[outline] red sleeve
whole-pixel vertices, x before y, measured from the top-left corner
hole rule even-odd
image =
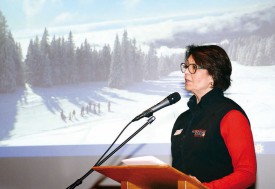
[[[247,188],[256,182],[256,158],[253,139],[252,133],[249,122],[244,115],[240,112],[236,110],[232,110],[223,117],[220,127],[221,129],[221,134],[228,149],[230,155],[232,159],[233,169],[233,173],[222,178],[208,183],[203,183],[206,187],[213,189],[243,189]]]

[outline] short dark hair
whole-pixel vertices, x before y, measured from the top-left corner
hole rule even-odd
[[[230,77],[232,72],[232,69],[231,62],[227,54],[224,49],[216,45],[199,45],[201,46],[193,45],[189,45],[186,49],[186,53],[185,60],[187,60],[192,54],[192,56],[196,63],[197,64],[208,70],[208,72],[213,78],[214,82],[213,87],[222,89],[224,91],[229,88],[230,84],[231,86],[231,81]]]

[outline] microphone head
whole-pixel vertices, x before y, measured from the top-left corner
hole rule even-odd
[[[177,92],[175,92],[171,94],[167,97],[168,101],[169,99],[170,105],[175,103],[179,101],[181,98],[180,94]]]

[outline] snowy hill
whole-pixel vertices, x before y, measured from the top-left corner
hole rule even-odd
[[[0,117],[1,121],[0,146],[22,146],[51,145],[98,144],[110,144],[128,122],[143,111],[154,105],[173,92],[179,92],[182,98],[178,103],[163,109],[155,113],[156,120],[133,139],[130,143],[170,143],[170,134],[174,121],[180,113],[187,109],[186,103],[190,96],[183,91],[183,74],[179,71],[171,73],[169,76],[156,81],[150,81],[136,84],[123,90],[113,89],[106,87],[106,83],[102,82],[60,87],[32,89],[28,87],[25,91],[19,91],[13,94],[0,94]],[[275,94],[275,66],[263,67],[248,67],[240,65],[234,62],[233,65],[232,85],[225,94],[241,105],[248,115],[250,119],[255,140],[258,141],[274,141],[275,124],[275,101],[271,99]],[[122,137],[117,143],[121,142],[133,132],[146,122],[146,117],[139,121],[131,124]],[[83,115],[81,115],[81,107],[84,107]],[[61,112],[63,110],[64,119],[62,119]],[[77,113],[73,116],[73,110]],[[68,118],[71,113],[71,119]]]

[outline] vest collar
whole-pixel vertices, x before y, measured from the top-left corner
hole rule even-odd
[[[187,104],[191,111],[194,110],[199,107],[206,108],[209,106],[213,105],[218,99],[223,97],[224,95],[222,90],[218,88],[214,88],[203,96],[198,104],[197,103],[196,96],[194,95],[190,98]]]

